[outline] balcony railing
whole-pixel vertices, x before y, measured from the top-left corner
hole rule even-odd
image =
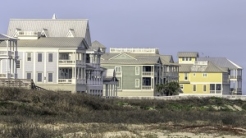
[[[153,88],[150,86],[142,86],[142,89],[149,90]]]
[[[72,79],[58,79],[58,83],[63,84],[71,84],[72,83]]]
[[[142,72],[142,75],[145,76],[153,76],[154,74],[154,72]]]
[[[231,74],[229,78],[232,79],[241,79],[243,77],[239,75],[237,76],[233,76]]]
[[[7,57],[14,56],[18,56],[18,52],[16,51],[0,51],[0,57]]]
[[[6,73],[2,73],[1,75],[0,73],[0,78],[17,78],[17,74]]]
[[[59,64],[62,65],[69,65],[73,64],[76,65],[74,64],[79,65],[85,65],[85,62],[80,60],[59,60]]]

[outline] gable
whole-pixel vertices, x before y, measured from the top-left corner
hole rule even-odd
[[[137,59],[125,53],[121,53],[117,55],[109,59],[109,60],[116,59],[127,59],[130,60],[128,59],[136,60],[137,60]]]

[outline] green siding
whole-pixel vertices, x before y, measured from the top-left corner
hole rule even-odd
[[[141,89],[142,80],[141,79],[141,75],[135,75],[135,66],[122,66],[122,89]],[[135,88],[135,79],[139,79],[140,81],[139,88]]]

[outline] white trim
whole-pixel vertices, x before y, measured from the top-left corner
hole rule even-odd
[[[140,88],[140,79],[135,79],[135,88]]]

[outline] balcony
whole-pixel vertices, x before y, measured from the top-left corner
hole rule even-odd
[[[150,86],[143,85],[142,88],[142,89],[147,90],[151,90],[153,88]]]
[[[85,63],[83,61],[79,60],[59,60],[59,65],[85,65]]]
[[[18,52],[16,51],[0,51],[0,58],[4,58],[15,57],[16,56],[17,57],[18,56]]]
[[[154,74],[154,72],[142,72],[142,76],[153,76]]]
[[[0,78],[17,78],[17,74],[6,73],[2,73],[1,75],[0,73]]]
[[[230,75],[229,78],[232,79],[241,79],[243,77],[239,75],[238,76]]]
[[[86,84],[86,83],[85,79],[58,79],[58,83],[61,84]]]

